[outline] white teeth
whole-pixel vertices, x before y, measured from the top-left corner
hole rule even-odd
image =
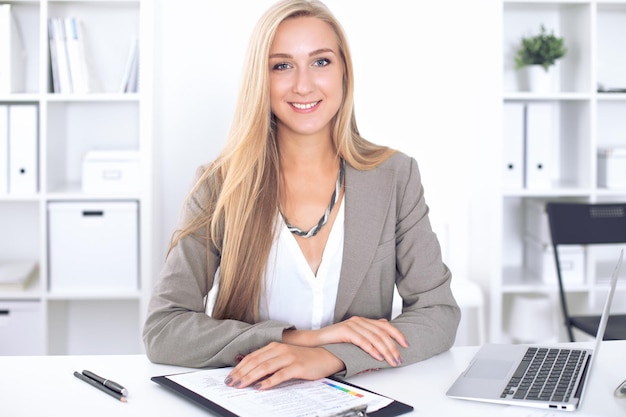
[[[317,102],[307,104],[293,103],[291,105],[298,109],[303,110],[310,109],[316,106],[319,102],[319,101]]]

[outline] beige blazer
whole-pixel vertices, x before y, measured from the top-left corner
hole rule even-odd
[[[396,153],[378,168],[359,172],[346,164],[345,196],[344,253],[335,312],[335,323],[356,315],[371,318],[390,318],[395,284],[403,300],[403,311],[392,323],[407,336],[410,347],[401,351],[403,363],[408,364],[423,360],[450,348],[454,341],[460,317],[460,311],[450,290],[451,273],[442,261],[439,243],[431,228],[418,166],[415,160],[401,153]],[[215,270],[208,271],[207,265],[219,265],[219,254],[214,250],[207,250],[204,239],[186,237],[172,250],[154,287],[143,332],[147,355],[152,361],[193,367],[232,366],[244,355],[274,341],[281,341],[283,330],[291,328],[291,324],[272,320],[251,324],[230,320],[216,320],[205,314],[205,297],[213,284],[206,277],[215,275]],[[323,346],[346,364],[345,376],[390,366],[377,360],[349,342]],[[192,201],[185,207],[188,216],[200,209],[201,203]],[[207,256],[212,257],[212,262],[207,262]]]

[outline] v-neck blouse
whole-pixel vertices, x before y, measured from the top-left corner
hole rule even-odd
[[[297,329],[306,330],[318,329],[333,323],[335,306],[343,255],[344,229],[344,205],[342,201],[324,249],[321,262],[316,275],[312,271],[294,236],[287,228],[280,215],[277,224],[279,232],[272,246],[266,269],[266,279],[260,302],[260,320],[279,320],[293,324]]]

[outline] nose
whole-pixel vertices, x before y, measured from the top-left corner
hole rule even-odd
[[[313,91],[314,87],[314,83],[312,75],[308,70],[308,68],[298,68],[295,79],[293,89],[294,87],[294,93],[301,95],[305,95]]]

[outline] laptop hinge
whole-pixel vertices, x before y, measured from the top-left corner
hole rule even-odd
[[[580,378],[581,383],[579,385],[574,395],[574,398],[576,398],[580,399],[581,394],[586,381],[586,375],[588,371],[589,365],[591,361],[592,356],[593,355],[589,354],[586,361],[584,367],[582,374]]]

